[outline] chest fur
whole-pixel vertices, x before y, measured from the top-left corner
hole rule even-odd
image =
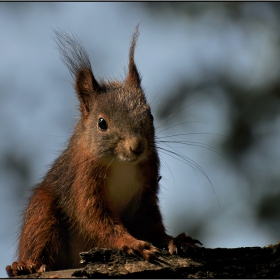
[[[121,214],[128,204],[135,198],[140,195],[142,187],[142,182],[141,177],[137,171],[136,166],[128,163],[118,163],[111,167],[109,172],[106,187],[106,195],[111,207],[120,214]]]

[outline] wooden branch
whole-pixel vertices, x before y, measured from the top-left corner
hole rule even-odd
[[[69,278],[73,277],[94,278],[193,278],[280,278],[280,242],[275,245],[270,245],[263,248],[258,247],[234,248],[235,249],[220,248],[212,249],[200,248],[195,252],[191,252],[190,256],[178,255],[170,255],[167,251],[163,250],[156,260],[152,262],[145,261],[142,257],[134,256],[136,257],[129,256],[122,251],[115,249],[111,249],[95,248],[87,252],[80,253],[82,262],[87,265],[84,268],[59,271],[45,272],[47,273],[28,275],[20,278]]]

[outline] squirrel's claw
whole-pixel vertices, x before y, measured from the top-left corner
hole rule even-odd
[[[6,268],[7,275],[10,277],[18,276],[22,275],[26,275],[34,273],[41,273],[46,271],[46,265],[41,265],[38,269],[38,265],[37,265],[31,261],[27,260],[29,261],[25,261],[13,262],[12,265],[8,265]]]
[[[200,241],[189,236],[187,236],[183,233],[170,241],[168,247],[169,253],[173,255],[174,254],[178,254],[182,249],[185,254],[191,248],[195,250],[198,248],[198,245],[196,244],[203,245]]]
[[[128,245],[123,246],[123,248],[122,249],[130,255],[138,255],[138,254],[142,255],[145,259],[149,261],[155,259],[156,259],[156,255],[160,253],[159,249],[153,246],[149,243],[144,241],[139,240],[135,240],[135,241],[131,243]]]

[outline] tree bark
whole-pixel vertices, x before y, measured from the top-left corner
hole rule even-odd
[[[275,245],[271,245],[264,247],[250,247],[229,249],[225,248],[208,249],[203,247],[191,252],[187,254],[171,255],[164,249],[158,258],[151,262],[145,261],[141,256],[128,256],[125,252],[115,249],[94,248],[87,252],[80,253],[81,260],[86,266],[80,269],[72,269],[68,270],[47,272],[40,274],[34,274],[25,276],[20,278],[69,278],[74,277],[81,278],[280,278],[280,242]]]

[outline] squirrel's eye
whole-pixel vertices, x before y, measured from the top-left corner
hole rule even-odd
[[[105,119],[101,118],[99,118],[98,123],[98,128],[103,131],[107,130],[108,128],[107,121],[106,123]]]

